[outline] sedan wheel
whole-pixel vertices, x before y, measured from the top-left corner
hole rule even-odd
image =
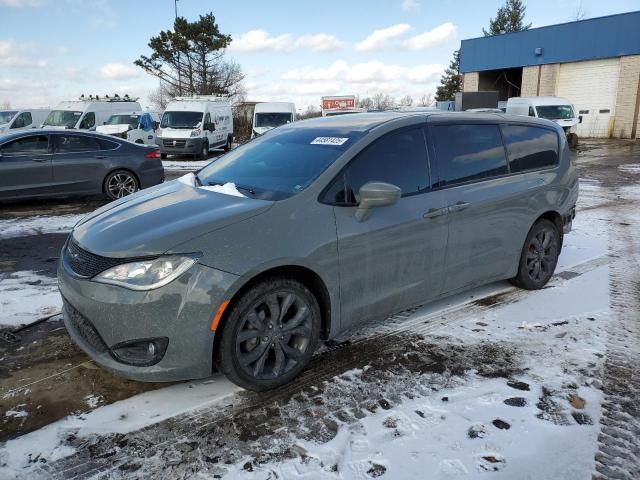
[[[124,171],[117,171],[110,174],[105,181],[105,192],[110,199],[115,200],[134,193],[139,190],[138,182],[134,175],[130,172]]]
[[[252,390],[263,390],[276,387],[289,381],[302,370],[309,361],[318,343],[320,318],[317,301],[305,286],[292,279],[275,279],[261,284],[244,295],[233,310],[223,330],[222,337],[217,354],[217,363],[221,369],[234,383]]]

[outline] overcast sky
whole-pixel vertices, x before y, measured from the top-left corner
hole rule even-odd
[[[422,94],[434,92],[440,77],[461,39],[479,36],[504,0],[325,0],[318,2],[295,0],[178,0],[178,14],[192,20],[212,10],[222,32],[230,34],[234,40],[227,54],[239,63],[247,76],[245,82],[250,100],[291,100],[301,109],[311,104],[319,105],[321,95],[388,93],[396,97],[409,94],[418,99]],[[148,54],[147,41],[161,30],[171,28],[174,18],[174,0],[0,0],[0,105],[7,101],[13,106],[53,106],[60,101],[75,98],[82,94],[126,93],[140,97],[143,105],[147,103],[146,95],[159,84],[132,63],[142,54]],[[531,0],[527,2],[527,22],[542,26],[571,20],[580,5],[589,18],[635,10],[640,6],[638,0]]]

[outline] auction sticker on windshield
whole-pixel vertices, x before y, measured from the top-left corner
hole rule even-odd
[[[317,137],[309,144],[324,145],[336,145],[340,146],[347,142],[350,138],[338,137]]]

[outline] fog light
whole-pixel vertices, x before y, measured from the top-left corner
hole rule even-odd
[[[111,348],[111,354],[119,362],[135,366],[150,366],[159,362],[165,354],[168,343],[168,338],[163,337],[152,339],[145,339],[129,341],[117,344]]]

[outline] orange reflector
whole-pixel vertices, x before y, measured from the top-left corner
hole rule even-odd
[[[217,311],[211,323],[211,331],[216,331],[219,323],[223,314],[229,303],[228,299],[227,301],[222,302]]]

